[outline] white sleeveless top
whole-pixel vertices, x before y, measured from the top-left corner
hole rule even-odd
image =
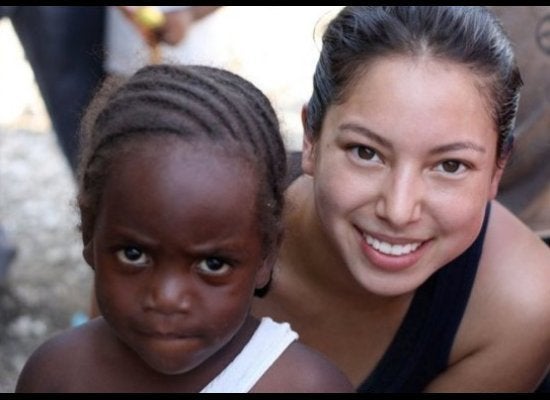
[[[201,393],[245,393],[249,391],[292,342],[298,338],[298,334],[292,330],[288,323],[278,323],[269,318],[263,317],[255,332],[249,341],[233,361],[216,377],[206,386],[201,391]]]

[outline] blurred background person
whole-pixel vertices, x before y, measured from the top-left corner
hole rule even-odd
[[[166,60],[185,63],[197,62],[193,57],[191,48],[196,36],[200,36],[203,47],[208,47],[212,58],[219,56],[219,50],[203,45],[210,40],[210,35],[200,27],[213,22],[208,19],[222,6],[110,6],[107,11],[106,32],[106,51],[107,55],[105,67],[110,75],[129,76],[142,66],[151,63],[157,63]]]
[[[41,95],[48,113],[60,147],[72,171],[75,171],[78,154],[78,146],[77,131],[83,108],[87,105],[96,87],[104,78],[104,55],[103,50],[105,23],[105,6],[0,6],[0,18],[9,18],[31,67]],[[0,283],[7,279],[8,269],[16,254],[16,246],[0,224]]]
[[[530,227],[542,236],[550,245],[550,164],[549,160],[550,156],[550,6],[491,6],[490,8],[497,14],[512,40],[524,83],[521,94],[515,132],[516,138],[514,151],[506,169],[500,185],[498,199],[511,210]]]
[[[9,17],[30,65],[62,150],[73,171],[76,166],[78,147],[77,131],[83,108],[88,104],[95,89],[104,77],[104,54],[103,50],[105,23],[105,7],[101,6],[0,6],[0,17]]]
[[[299,109],[308,98],[312,87],[312,75],[319,52],[319,34],[325,24],[342,6],[157,6],[164,16],[165,24],[153,30],[157,35],[152,35],[137,22],[135,6],[110,6],[107,13],[106,38],[106,70],[113,75],[129,75],[144,64],[160,60],[167,62],[208,65],[225,68],[250,80],[264,91],[274,104],[281,121],[286,144],[291,149],[301,148],[301,125]],[[153,51],[148,43],[157,44]]]

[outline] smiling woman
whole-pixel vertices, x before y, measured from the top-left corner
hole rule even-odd
[[[332,242],[348,249],[343,255],[352,274],[361,285],[378,295],[398,295],[411,292],[433,273],[434,265],[443,266],[471,244],[479,233],[488,199],[494,196],[501,170],[495,166],[496,152],[493,123],[489,115],[484,111],[487,107],[475,84],[476,80],[467,69],[449,63],[405,57],[395,57],[372,62],[368,72],[356,84],[344,103],[328,108],[323,125],[323,132],[316,143],[306,138],[303,167],[305,173],[314,176],[314,196],[327,201],[316,205],[322,225],[327,227]],[[357,253],[348,243],[350,223],[354,233],[358,233],[361,251]],[[394,256],[392,250],[406,245],[410,252]],[[368,209],[377,218],[369,218]]]
[[[303,340],[335,361],[361,392],[466,392],[533,391],[538,385],[550,364],[550,291],[550,251],[532,231],[494,199],[513,143],[512,131],[522,81],[510,43],[497,20],[485,7],[348,6],[328,24],[314,78],[313,94],[302,112],[304,135],[301,165],[303,173],[287,189],[286,231],[268,295],[254,302],[254,314],[291,322]]]

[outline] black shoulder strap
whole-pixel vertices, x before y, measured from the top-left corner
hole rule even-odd
[[[361,385],[357,391],[378,393],[387,392],[421,392],[432,379],[447,368],[450,350],[470,296],[477,270],[490,214],[490,202],[486,208],[486,212],[481,231],[475,241],[465,252],[442,268],[426,281],[417,291],[403,321],[387,351],[371,375]]]

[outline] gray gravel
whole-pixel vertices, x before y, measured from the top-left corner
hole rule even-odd
[[[6,281],[0,287],[0,392],[14,392],[17,377],[27,358],[38,345],[59,331],[70,327],[72,318],[76,313],[88,311],[92,272],[82,259],[77,214],[74,204],[75,184],[70,170],[57,146],[55,135],[50,131],[25,130],[0,126],[0,220],[10,240],[16,244],[18,251],[16,259],[12,264]]]

